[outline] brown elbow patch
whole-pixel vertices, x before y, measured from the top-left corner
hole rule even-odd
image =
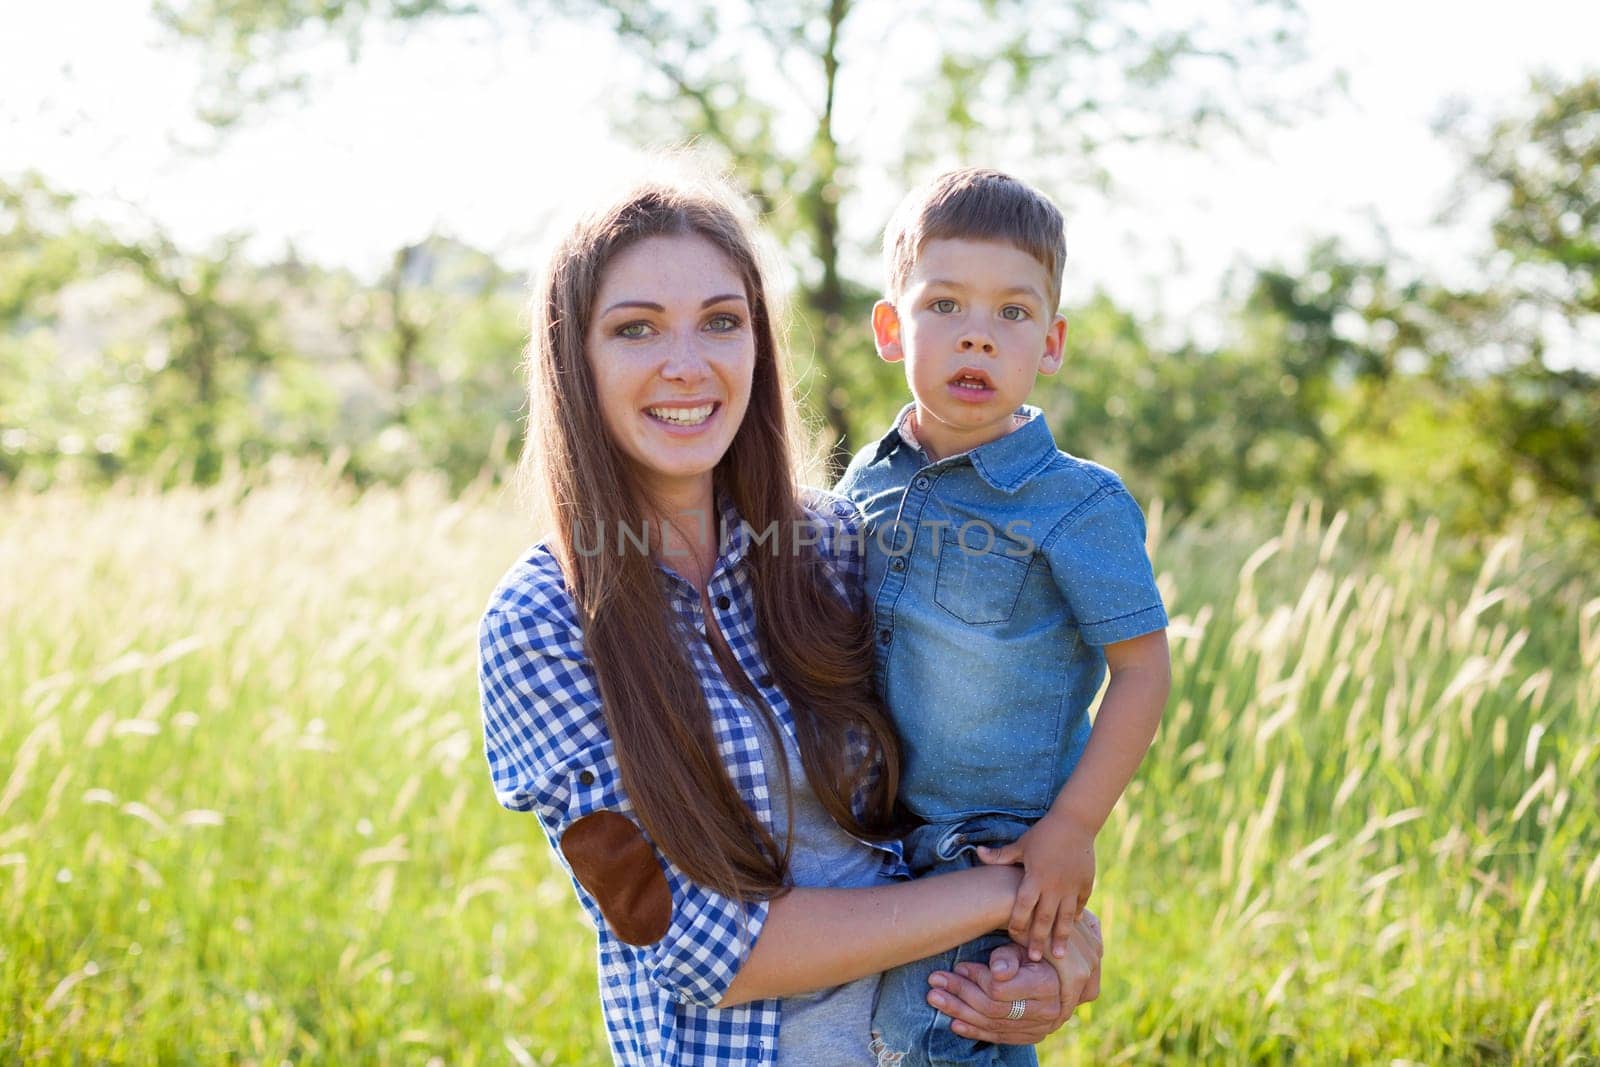
[[[669,886],[655,852],[633,821],[617,812],[599,811],[575,820],[560,839],[560,847],[580,885],[596,900],[603,916],[621,941],[638,946],[654,943],[666,935],[672,906]]]

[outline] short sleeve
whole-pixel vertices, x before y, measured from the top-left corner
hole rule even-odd
[[[1167,626],[1167,617],[1145,547],[1145,521],[1133,497],[1118,484],[1106,488],[1060,524],[1043,547],[1054,579],[1077,620],[1082,638],[1090,644],[1103,646],[1157,631]]]
[[[535,812],[557,857],[572,878],[581,904],[597,929],[638,951],[651,980],[676,1000],[712,1008],[722,999],[758,936],[768,911],[766,901],[738,901],[695,884],[654,848],[626,796],[601,708],[596,679],[582,651],[581,635],[570,622],[542,617],[538,611],[490,609],[480,624],[480,693],[486,756],[496,798],[510,810]],[[638,900],[615,886],[653,884],[657,868],[671,898],[663,931],[656,925],[644,944],[618,910],[633,908]],[[573,844],[580,840],[596,841],[587,864]],[[619,862],[636,865],[621,876],[603,866]],[[619,849],[617,834],[630,839]],[[588,832],[603,824],[603,835]]]

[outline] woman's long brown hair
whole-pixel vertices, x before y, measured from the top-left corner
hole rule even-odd
[[[898,775],[898,740],[874,693],[870,624],[829,590],[816,550],[804,543],[790,435],[792,420],[770,309],[753,241],[730,192],[707,183],[649,183],[576,224],[556,249],[534,293],[533,330],[527,354],[531,420],[522,471],[582,617],[586,652],[593,667],[623,781],[640,821],[662,853],[697,883],[741,899],[783,893],[788,857],[745,804],[719,755],[708,703],[682,644],[703,637],[674,623],[654,561],[642,552],[610,543],[597,553],[590,541],[602,531],[642,530],[650,511],[640,483],[604,428],[584,341],[604,271],[619,252],[651,236],[696,235],[716,245],[743,280],[756,347],[751,398],[744,420],[712,477],[753,530],[778,534],[748,551],[761,651],[793,709],[802,764],[820,804],[842,827],[860,837],[881,837],[890,822]],[[851,796],[870,781],[866,818],[853,814]],[[852,758],[851,741],[865,741],[866,759]]]

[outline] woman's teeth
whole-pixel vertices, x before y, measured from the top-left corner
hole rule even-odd
[[[706,404],[692,408],[666,408],[654,407],[646,409],[647,413],[657,419],[679,425],[697,425],[707,420],[714,409],[715,404]]]

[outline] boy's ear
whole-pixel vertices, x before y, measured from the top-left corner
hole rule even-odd
[[[904,353],[901,341],[900,325],[897,311],[888,300],[879,300],[873,307],[871,320],[876,350],[881,359],[891,363],[903,360]]]
[[[1063,315],[1056,314],[1046,333],[1044,350],[1039,363],[1039,372],[1043,374],[1054,374],[1061,368],[1064,357],[1064,344],[1067,328],[1067,321]]]

